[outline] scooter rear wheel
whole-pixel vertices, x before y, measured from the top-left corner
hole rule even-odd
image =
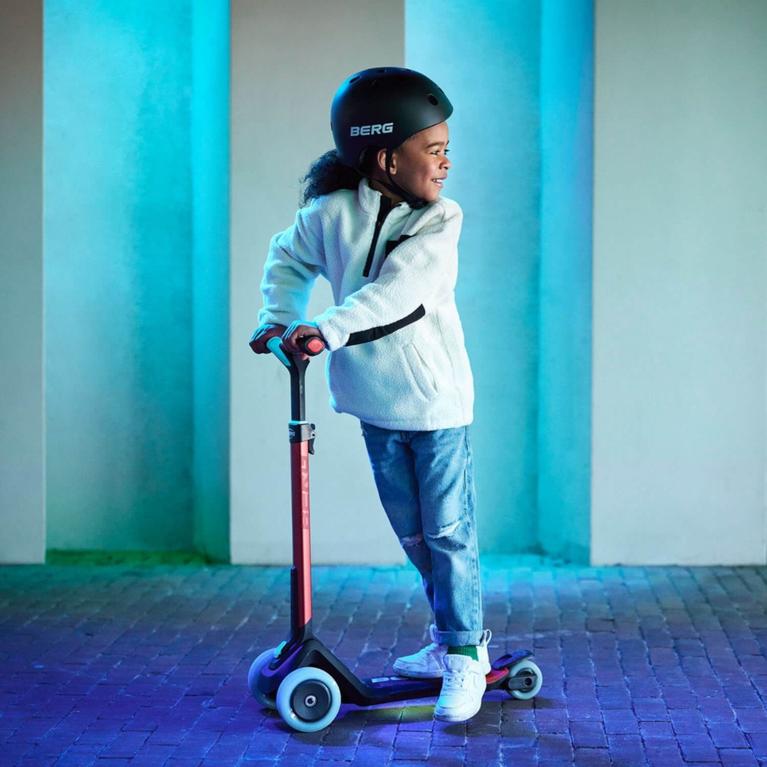
[[[336,718],[341,705],[341,694],[337,683],[333,677],[322,669],[307,666],[292,671],[283,680],[278,688],[276,701],[277,709],[285,723],[299,732],[314,732],[324,729]]]
[[[534,698],[542,688],[543,680],[543,675],[541,669],[532,661],[528,659],[524,659],[511,667],[509,671],[509,679],[516,677],[524,676],[528,679],[531,679],[531,683],[525,690],[513,689],[509,689],[509,694],[514,697],[521,700],[528,700]]]

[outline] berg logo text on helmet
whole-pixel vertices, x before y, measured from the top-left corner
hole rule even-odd
[[[388,123],[356,126],[351,126],[350,131],[350,136],[354,137],[359,136],[367,136],[393,133],[394,127],[394,122],[386,122]]]

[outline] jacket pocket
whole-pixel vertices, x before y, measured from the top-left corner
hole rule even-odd
[[[424,399],[429,400],[433,398],[438,393],[435,379],[431,370],[426,362],[413,344],[406,344],[403,348],[404,357],[418,391]]]

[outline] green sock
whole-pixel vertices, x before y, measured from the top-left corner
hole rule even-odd
[[[464,655],[468,656],[472,658],[476,661],[478,661],[478,655],[476,646],[470,645],[465,646],[449,646],[447,650],[448,654],[457,654]]]

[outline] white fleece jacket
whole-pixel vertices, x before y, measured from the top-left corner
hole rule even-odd
[[[304,318],[311,288],[320,273],[330,281],[336,304],[313,318],[328,344],[327,373],[332,407],[379,427],[400,430],[432,430],[462,426],[473,421],[473,380],[454,294],[462,213],[457,203],[443,197],[417,211],[404,203],[394,206],[380,225],[377,243],[369,262],[382,196],[363,180],[357,190],[341,190],[321,197],[298,211],[294,225],[272,238],[261,287],[264,303],[258,321],[286,325]]]

